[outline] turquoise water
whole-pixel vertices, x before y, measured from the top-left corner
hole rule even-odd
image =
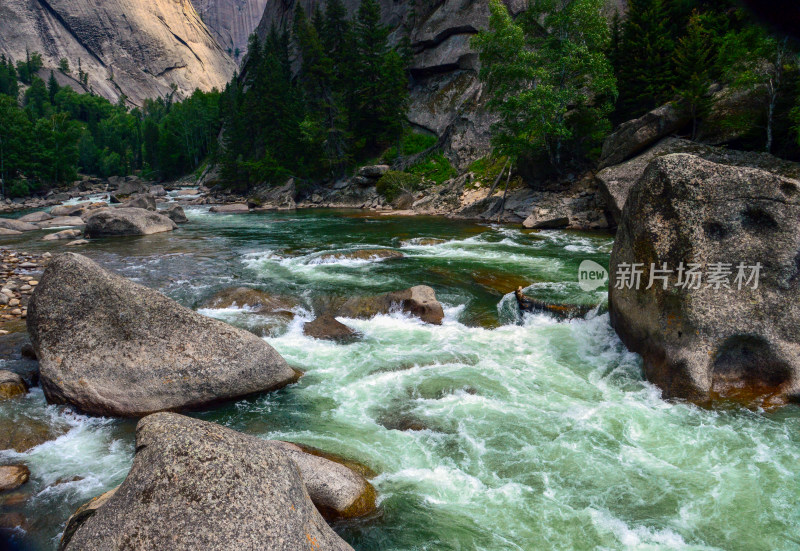
[[[93,242],[84,252],[101,263],[169,295],[188,306],[262,335],[293,365],[307,372],[298,384],[278,392],[241,401],[195,415],[258,436],[296,441],[360,461],[377,473],[373,481],[380,495],[380,513],[374,518],[335,525],[335,529],[358,550],[719,549],[800,549],[800,409],[792,407],[771,413],[734,409],[711,411],[662,400],[657,389],[642,380],[639,357],[628,353],[613,333],[603,308],[604,290],[588,294],[577,288],[577,266],[588,258],[606,265],[613,241],[609,236],[562,232],[539,232],[431,218],[389,218],[342,211],[321,211],[239,216],[210,214],[199,208],[188,211],[192,223],[172,234]],[[46,406],[39,390],[23,400],[0,404],[0,417],[40,420],[65,434],[24,454],[0,451],[0,461],[25,461],[33,472],[28,501],[19,509],[29,520],[27,539],[41,549],[53,549],[67,517],[79,504],[123,481],[133,454],[133,422],[85,417],[62,407]],[[433,327],[399,314],[344,321],[364,335],[361,340],[344,346],[304,337],[301,324],[312,319],[314,310],[339,297],[396,290],[418,284],[432,285],[445,306],[445,324]],[[218,289],[244,284],[298,300],[293,322],[258,315],[245,308],[203,309],[203,302]],[[587,319],[564,322],[545,315],[518,315],[511,291],[524,283],[530,295],[554,301],[600,305]],[[404,253],[404,258],[381,261],[330,259],[325,253],[387,247]],[[25,238],[26,249],[54,247]]]

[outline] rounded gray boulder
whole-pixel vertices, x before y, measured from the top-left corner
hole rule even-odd
[[[141,419],[136,430],[136,453],[128,477],[115,492],[68,524],[60,549],[88,551],[112,549],[190,551],[254,550],[293,551],[304,549],[319,551],[353,551],[328,525],[313,505],[297,467],[280,449],[269,442],[210,423],[170,413],[160,413]]]
[[[41,385],[49,402],[70,404],[83,411],[93,414],[136,417],[159,411],[196,407],[282,387],[296,380],[298,375],[273,348],[253,334],[201,315],[156,292],[106,270],[84,256],[65,252],[53,258],[33,294],[28,308],[27,325],[40,366]]]
[[[147,235],[164,232],[171,231],[177,228],[176,224],[169,218],[159,213],[139,208],[109,208],[100,210],[87,219],[85,231],[87,237],[97,237],[139,235]]]

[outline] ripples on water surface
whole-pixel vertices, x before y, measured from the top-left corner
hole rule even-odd
[[[564,232],[534,232],[424,218],[372,218],[356,213],[322,211],[241,216],[211,215],[199,208],[188,211],[192,223],[176,232],[136,239],[96,241],[83,251],[105,265],[197,309],[216,289],[244,285],[302,299],[291,324],[236,308],[200,311],[261,334],[306,376],[294,387],[196,415],[255,435],[297,441],[361,461],[379,474],[373,481],[381,496],[380,518],[335,526],[338,532],[358,550],[719,549],[800,549],[800,411],[793,407],[769,415],[737,409],[713,411],[661,400],[656,389],[642,380],[639,359],[626,351],[612,331],[602,305],[589,319],[562,323],[543,315],[518,318],[510,292],[519,284],[531,285],[528,294],[557,302],[602,303],[604,290],[592,295],[580,292],[575,281],[578,264],[587,258],[608,265],[611,237]],[[23,510],[30,519],[32,538],[40,549],[53,549],[66,517],[83,502],[123,481],[133,454],[133,422],[86,417],[45,403],[37,389],[24,400],[0,404],[0,416],[27,417],[53,426],[64,435],[22,454],[0,451],[0,459],[25,461],[32,469],[31,498]],[[301,324],[312,319],[314,309],[336,297],[385,292],[418,284],[431,284],[446,307],[445,324],[437,328],[399,314],[346,322],[365,336],[358,342],[342,346],[303,337]],[[402,251],[406,258],[381,261],[322,258],[326,253],[387,247]],[[28,250],[54,246],[25,242]]]

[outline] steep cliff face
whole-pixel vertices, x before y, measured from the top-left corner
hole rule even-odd
[[[248,39],[258,25],[264,13],[268,0],[192,0],[203,21],[210,29],[221,46],[238,61],[246,53]],[[239,56],[235,56],[238,49]]]
[[[74,88],[82,88],[77,80],[78,63],[89,76],[88,88],[115,102],[124,93],[133,104],[140,104],[144,99],[166,95],[174,84],[181,95],[187,95],[197,88],[205,90],[223,87],[235,71],[235,64],[212,35],[189,0],[152,0],[145,2],[129,0],[3,0],[0,4],[0,52],[17,60],[25,58],[26,50],[42,52],[46,67],[56,67],[61,58],[67,58],[72,69],[69,82]]]

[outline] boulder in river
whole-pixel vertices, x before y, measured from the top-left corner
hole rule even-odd
[[[366,297],[355,297],[347,300],[339,309],[337,315],[341,317],[354,318],[369,318],[379,314],[388,314],[396,309],[418,317],[427,323],[440,325],[444,317],[443,307],[436,298],[434,289],[428,286],[417,286],[406,290],[393,292],[382,295]]]
[[[226,204],[224,205],[220,205],[214,206],[210,208],[210,212],[215,213],[225,213],[230,214],[249,213],[250,211],[248,204]]]
[[[123,236],[130,235],[147,235],[164,232],[171,231],[177,228],[176,224],[169,218],[156,212],[138,208],[117,208],[113,209],[104,209],[99,211],[86,220],[86,236],[91,237]]]
[[[34,231],[40,229],[39,226],[26,222],[14,219],[4,218],[0,218],[0,228],[3,228],[15,231],[20,232]]]
[[[0,236],[22,235],[23,232],[0,227]]]
[[[38,211],[23,216],[17,219],[28,223],[34,223],[41,222],[52,219],[54,216],[47,212],[43,211]]]
[[[552,303],[531,298],[524,294],[521,286],[515,292],[515,297],[517,301],[520,311],[534,314],[543,313],[551,314],[560,319],[571,319],[584,317],[595,308],[595,306]]]
[[[266,314],[277,314],[290,319],[294,317],[293,309],[297,306],[297,301],[287,297],[274,295],[263,291],[246,287],[236,287],[219,291],[203,303],[204,307],[217,309],[230,308],[236,306],[249,308],[253,313]]]
[[[61,216],[37,223],[37,226],[42,229],[48,229],[62,227],[82,227],[86,225],[83,219],[77,216]]]
[[[40,383],[49,402],[70,404],[91,414],[135,417],[158,411],[205,406],[216,402],[283,387],[297,379],[297,374],[273,348],[253,334],[201,315],[152,290],[134,283],[99,266],[88,258],[71,252],[53,257],[33,295],[28,308],[27,325],[40,365]]]
[[[310,337],[323,340],[340,341],[346,341],[355,338],[358,334],[353,330],[337,320],[332,315],[326,314],[317,318],[313,321],[304,324],[303,328],[304,334]]]
[[[157,209],[155,196],[148,194],[136,194],[123,204],[123,208],[138,208],[153,211]]]
[[[297,465],[300,475],[312,501],[321,515],[329,521],[362,517],[376,511],[376,492],[373,486],[360,474],[344,465],[323,457],[309,453],[301,447],[291,443],[271,440],[271,444],[277,447]]]
[[[29,480],[30,472],[28,468],[24,465],[9,465],[5,466],[0,466],[0,491],[6,491],[15,489],[23,485]]]
[[[611,258],[609,305],[612,325],[628,348],[643,355],[645,376],[661,388],[665,395],[705,403],[721,398],[752,404],[775,405],[800,398],[800,194],[800,182],[760,170],[713,163],[689,154],[673,154],[654,159],[633,189],[625,206]]]
[[[90,204],[87,202],[69,205],[59,205],[55,206],[50,210],[51,218],[56,217],[81,216]]]
[[[49,234],[41,238],[46,241],[62,240],[67,239],[73,239],[77,238],[81,236],[83,232],[78,229],[68,229]]]
[[[182,206],[175,204],[171,204],[161,211],[159,212],[167,217],[177,224],[188,223],[188,219]]]
[[[326,262],[341,260],[382,260],[403,258],[405,256],[402,252],[390,249],[363,249],[355,251],[345,252],[327,253],[319,257],[319,261]]]
[[[21,376],[14,372],[7,370],[0,370],[0,401],[23,395],[27,393],[27,386]]]
[[[218,425],[170,413],[160,413],[143,418],[136,428],[136,453],[128,476],[115,492],[79,522],[69,521],[59,548],[67,551],[78,550],[84,551],[119,548],[123,541],[128,549],[168,549],[172,551],[219,551],[237,549],[263,549],[273,551],[352,551],[351,547],[328,526],[311,501],[297,465],[274,444]]]

